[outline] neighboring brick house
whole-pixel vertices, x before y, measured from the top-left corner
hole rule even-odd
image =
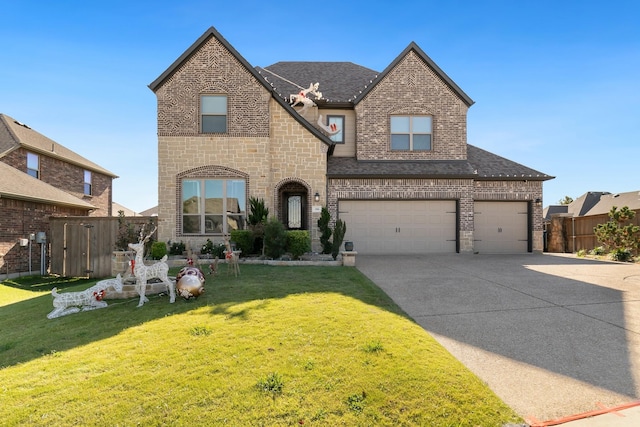
[[[309,229],[316,249],[318,241],[317,221],[322,206],[327,206],[334,220],[341,217],[347,224],[346,239],[354,241],[358,253],[503,252],[542,251],[542,183],[553,177],[467,144],[466,114],[473,101],[413,42],[381,73],[352,63],[336,62],[280,62],[264,68],[252,67],[212,26],[159,77],[149,85],[158,98],[159,188],[159,239],[200,242],[244,225],[249,197],[262,198],[287,229]],[[317,82],[321,98],[306,94],[316,104],[310,108],[290,107],[292,97]]]
[[[32,248],[39,245],[33,240],[24,247],[20,246],[20,239],[28,239],[39,232],[49,233],[49,217],[54,216],[107,216],[111,215],[112,189],[112,179],[117,176],[8,116],[0,113],[0,276],[28,272],[34,264],[36,273],[40,272],[40,251]],[[31,249],[31,267],[29,263],[29,253],[27,248]]]

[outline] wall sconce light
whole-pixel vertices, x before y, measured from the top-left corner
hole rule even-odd
[[[536,198],[534,202],[536,206],[541,207],[542,205],[542,199],[540,198]]]
[[[315,202],[319,202],[320,200],[320,195],[317,191],[314,195],[314,200]]]

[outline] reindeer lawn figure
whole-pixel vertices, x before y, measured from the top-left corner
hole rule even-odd
[[[103,300],[107,288],[112,287],[118,292],[122,292],[123,282],[120,274],[115,278],[98,281],[94,286],[80,292],[74,292],[58,293],[57,288],[53,288],[51,292],[54,298],[53,302],[54,310],[47,315],[47,318],[51,319],[83,311],[87,311],[107,307],[108,304]]]
[[[238,261],[239,254],[232,250],[228,236],[223,237],[224,243],[226,248],[225,252],[225,256],[228,268],[228,272],[233,272],[236,278],[240,273]]]
[[[136,255],[133,266],[133,274],[136,278],[136,289],[140,296],[138,307],[143,306],[145,302],[149,301],[145,294],[148,279],[157,278],[167,285],[170,296],[170,303],[175,303],[175,286],[173,282],[168,279],[168,272],[169,268],[167,262],[167,255],[153,265],[145,266],[143,257],[144,249],[144,245],[157,229],[156,226],[144,239],[144,225],[140,232],[139,243],[129,243],[128,247],[135,251]]]

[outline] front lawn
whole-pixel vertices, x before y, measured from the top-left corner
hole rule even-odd
[[[242,264],[240,277],[227,276],[224,266],[218,276],[207,276],[206,293],[197,300],[186,301],[178,297],[175,304],[169,304],[167,296],[151,296],[145,307],[137,308],[138,299],[108,301],[109,307],[50,320],[45,317],[52,309],[49,286],[22,279],[0,284],[0,417],[3,425],[96,426],[170,425],[239,426],[416,426],[495,426],[522,421],[494,393],[397,307],[381,290],[355,269],[347,267],[278,267]],[[83,283],[62,289],[68,291],[84,289],[92,284]]]

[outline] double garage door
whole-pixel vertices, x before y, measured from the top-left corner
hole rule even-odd
[[[457,225],[456,202],[451,200],[376,201],[355,201],[341,200],[339,204],[339,216],[347,225],[346,239],[354,242],[355,250],[362,254],[406,254],[455,253],[457,245]],[[527,202],[476,202],[475,210],[474,251],[486,253],[511,253],[527,251]]]

